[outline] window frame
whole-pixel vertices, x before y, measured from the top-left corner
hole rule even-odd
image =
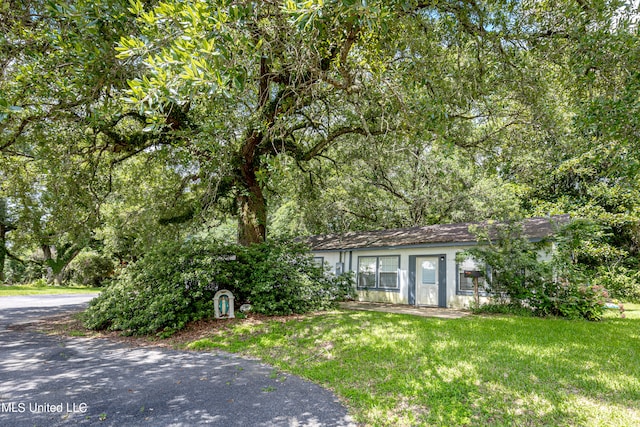
[[[323,270],[324,272],[325,267],[324,265],[325,261],[325,257],[323,256],[313,256],[312,259],[312,263]]]
[[[357,262],[357,273],[356,282],[358,290],[370,290],[383,291],[400,292],[400,279],[401,259],[401,255],[363,255],[358,257]],[[396,267],[394,272],[396,277],[395,282],[395,286],[391,287],[381,285],[380,274],[388,274],[392,272],[388,271],[383,271],[381,267],[381,258],[394,258],[397,260]],[[361,285],[361,279],[362,275],[361,266],[361,260],[368,258],[375,258],[374,286],[365,286]]]
[[[476,270],[471,271],[483,271],[478,269],[482,263],[470,257],[461,262],[459,261],[456,262],[456,295],[474,296],[474,291],[473,287],[470,289],[462,289],[462,284],[461,275],[468,269],[461,268],[464,262],[470,260],[475,264]],[[487,282],[485,276],[479,278],[478,289],[478,295],[483,296],[488,296],[489,294],[486,288]],[[485,264],[484,268],[490,279],[491,275],[491,270],[490,266]]]

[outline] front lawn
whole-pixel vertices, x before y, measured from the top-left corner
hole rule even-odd
[[[63,294],[93,293],[100,292],[102,288],[82,287],[70,287],[48,286],[10,286],[0,285],[0,297],[5,296],[28,295],[40,295]]]
[[[241,322],[188,345],[194,349],[219,348],[258,357],[282,370],[302,376],[334,390],[350,409],[357,422],[374,426],[461,426],[465,425],[484,426],[625,426],[640,425],[640,318],[640,306],[627,306],[627,319],[610,316],[602,322],[574,321],[504,316],[475,316],[454,320],[445,320],[372,312],[335,311],[286,321]]]

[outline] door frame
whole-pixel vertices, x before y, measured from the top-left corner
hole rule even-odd
[[[438,307],[445,308],[447,307],[447,285],[446,262],[446,254],[426,254],[422,255],[409,255],[408,272],[408,301],[409,305],[417,305],[416,292],[417,291],[416,284],[416,270],[417,258],[428,257],[438,258]]]

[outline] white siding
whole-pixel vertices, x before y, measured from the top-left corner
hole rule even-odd
[[[358,257],[367,256],[400,256],[400,267],[398,273],[399,286],[398,290],[357,290],[359,301],[382,302],[409,304],[409,256],[446,256],[446,297],[447,307],[458,308],[467,307],[474,298],[466,295],[456,295],[456,254],[468,248],[460,246],[431,246],[433,247],[394,249],[361,249],[349,251],[314,251],[314,256],[322,256],[335,274],[335,265],[342,260],[346,271],[352,271],[356,276],[358,267]]]

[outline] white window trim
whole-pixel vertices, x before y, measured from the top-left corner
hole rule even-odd
[[[368,290],[389,291],[400,292],[400,279],[401,259],[400,255],[364,255],[362,256],[358,256],[357,263],[357,276],[356,281],[358,290]],[[396,285],[393,287],[386,287],[380,286],[380,258],[397,258],[397,268],[395,272],[396,276]],[[375,287],[366,287],[360,285],[360,262],[361,258],[376,258],[375,266],[376,264],[375,279]]]

